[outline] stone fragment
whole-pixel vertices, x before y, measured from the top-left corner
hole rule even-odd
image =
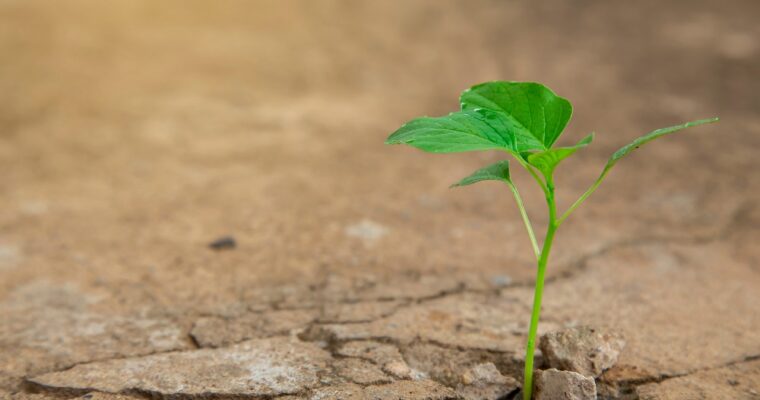
[[[337,359],[333,364],[337,374],[353,383],[364,385],[384,383],[387,383],[392,381],[379,367],[367,361],[355,358]]]
[[[457,388],[457,393],[466,400],[490,400],[503,398],[519,388],[519,384],[514,378],[505,376],[501,374],[493,363],[485,363],[476,365],[465,372],[462,376],[461,383]]]
[[[383,365],[382,369],[386,372],[397,378],[404,379],[411,379],[414,377],[413,372],[409,366],[405,362],[401,361],[391,361]]]
[[[72,391],[94,390],[109,393],[128,393],[137,391],[159,397],[179,397],[206,396],[210,397],[235,396],[274,396],[297,393],[318,386],[320,382],[319,376],[328,370],[327,365],[330,355],[315,345],[288,338],[272,338],[247,341],[234,346],[218,349],[206,349],[158,354],[138,358],[120,359],[79,365],[64,371],[45,374],[29,379],[32,384],[47,388]]]
[[[209,248],[216,250],[221,250],[234,249],[237,244],[235,238],[231,236],[222,236],[209,243]]]
[[[198,345],[202,347],[222,347],[249,339],[269,337],[276,335],[285,335],[305,327],[316,318],[316,310],[276,310],[267,312],[246,314],[236,318],[204,317],[197,320],[190,333]]]
[[[596,378],[604,371],[612,367],[616,362],[625,345],[625,341],[619,333],[599,327],[580,326],[547,333],[541,337],[539,345],[545,359],[550,367],[562,370],[578,372],[583,375]]]
[[[562,371],[555,369],[548,369],[550,370],[536,371],[534,377],[534,400],[596,400],[596,388],[594,379],[571,371]]]

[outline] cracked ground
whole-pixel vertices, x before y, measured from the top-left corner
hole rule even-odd
[[[628,342],[617,364],[599,377],[600,399],[760,399],[760,163],[759,2],[676,1],[547,3],[426,1],[67,1],[7,0],[0,2],[0,246],[0,399],[246,398],[251,399],[457,399],[463,374],[477,363],[492,362],[503,375],[519,379],[535,274],[530,245],[508,190],[495,183],[448,191],[449,184],[503,155],[488,152],[440,156],[381,144],[388,133],[415,115],[441,115],[457,108],[457,92],[476,82],[496,79],[541,81],[574,103],[575,114],[560,143],[571,143],[593,130],[598,141],[564,164],[557,178],[560,207],[565,209],[595,179],[609,154],[641,133],[686,121],[720,115],[722,122],[665,138],[621,162],[603,185],[559,231],[548,272],[540,331],[585,324],[613,327]],[[546,222],[542,197],[524,174],[514,174],[535,224]],[[211,249],[209,243],[231,235],[234,248]]]

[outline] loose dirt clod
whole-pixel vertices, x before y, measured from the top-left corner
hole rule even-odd
[[[477,364],[462,375],[462,382],[457,388],[457,393],[467,400],[486,400],[499,399],[505,397],[519,388],[519,384],[514,378],[505,376],[501,374],[493,363]]]
[[[542,336],[539,346],[550,367],[562,370],[576,372],[589,377],[596,378],[605,370],[611,368],[616,362],[626,342],[619,333],[599,327],[580,326],[558,331],[550,332]]]
[[[596,400],[596,387],[594,379],[571,371],[562,371],[555,369],[548,369],[550,370],[537,371],[535,375],[534,386],[534,400]]]

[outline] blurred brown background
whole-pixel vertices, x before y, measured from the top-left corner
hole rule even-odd
[[[529,244],[509,192],[496,183],[449,191],[448,184],[502,155],[491,153],[431,155],[408,148],[383,146],[384,138],[406,120],[419,115],[440,115],[456,109],[458,93],[472,84],[493,79],[540,81],[574,103],[575,114],[560,143],[570,143],[594,130],[596,142],[562,167],[557,182],[563,209],[593,182],[610,153],[635,137],[659,127],[716,115],[722,122],[680,133],[640,150],[619,164],[603,186],[561,230],[550,269],[552,278],[569,274],[580,261],[621,244],[647,243],[663,245],[647,253],[693,272],[683,257],[716,240],[726,245],[724,253],[711,251],[704,281],[737,280],[756,292],[760,287],[756,226],[760,221],[757,147],[760,143],[760,50],[757,1],[527,2],[499,1],[30,1],[2,0],[0,8],[0,298],[5,313],[63,307],[74,297],[92,312],[170,316],[180,321],[259,296],[262,290],[280,300],[306,301],[304,292],[349,280],[356,290],[436,276],[471,285],[531,282],[533,271]],[[534,221],[543,222],[543,201],[523,173],[516,173]],[[53,368],[19,357],[4,377]],[[751,327],[759,324],[755,298],[745,298],[737,310]],[[223,235],[235,236],[236,249],[213,252],[207,243]],[[6,330],[6,346],[16,345],[27,326],[22,321]],[[630,269],[652,261],[633,255],[609,261]],[[654,278],[642,287],[676,281],[687,272],[679,269],[673,276]],[[688,246],[677,255],[661,256],[670,243]],[[703,293],[705,288],[696,283],[683,293]],[[730,286],[709,289],[734,293],[738,288]],[[718,299],[714,315],[726,313]]]

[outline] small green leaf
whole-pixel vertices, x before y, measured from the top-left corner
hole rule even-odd
[[[649,142],[662,136],[682,130],[687,128],[715,122],[719,119],[715,118],[703,119],[689,122],[679,125],[658,129],[651,132],[636,139],[632,142],[616,151],[610,158],[605,166],[603,173],[604,174],[612,168],[616,163],[619,160],[641,146]]]
[[[511,180],[509,168],[509,160],[503,160],[476,171],[455,184],[451,185],[451,187],[466,186],[482,181],[489,180],[493,180],[504,181],[511,185]]]
[[[536,153],[533,153],[527,156],[527,162],[537,168],[546,177],[551,176],[557,165],[564,159],[575,153],[579,149],[586,146],[592,142],[594,135],[593,133],[582,139],[573,146],[555,148]]]
[[[542,150],[549,149],[557,139],[572,116],[572,107],[569,101],[557,95],[547,87],[539,83],[527,82],[493,81],[474,86],[462,93],[460,97],[460,101],[462,110],[486,109],[496,111],[504,114],[512,121],[514,125],[522,127],[517,133],[530,135],[529,141],[537,140],[543,147],[535,150]],[[518,138],[517,143],[523,138]]]
[[[594,182],[589,189],[581,195],[559,219],[559,224],[568,218],[571,213],[578,207],[598,188],[614,165],[622,158],[634,150],[651,141],[662,136],[682,130],[687,128],[715,122],[719,120],[717,117],[713,118],[693,121],[679,125],[658,129],[651,132],[636,139],[628,145],[622,147],[612,155],[606,164],[598,178]]]

